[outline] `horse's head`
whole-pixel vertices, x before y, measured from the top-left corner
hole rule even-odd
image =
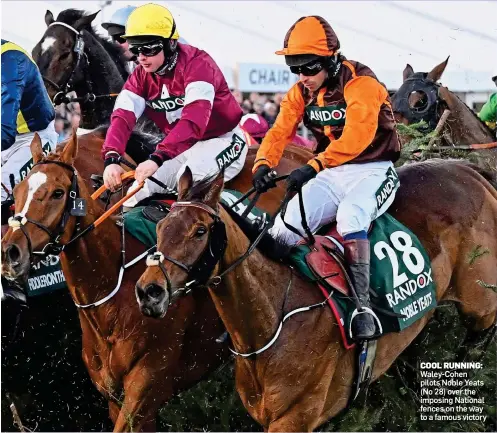
[[[65,147],[45,157],[43,153],[41,140],[36,133],[31,145],[31,149],[34,165],[28,176],[14,188],[15,206],[15,216],[9,220],[10,228],[2,240],[2,276],[21,285],[25,282],[29,272],[37,257],[43,258],[44,254],[57,253],[56,249],[69,241],[75,229],[76,218],[70,216],[72,199],[79,189],[78,177],[72,165],[77,153],[77,137],[74,129],[72,138],[68,141]]]
[[[430,129],[434,129],[436,126],[440,117],[442,108],[440,105],[439,90],[440,85],[437,83],[446,68],[449,57],[445,61],[435,67],[429,73],[415,72],[408,63],[403,72],[403,83],[395,94],[392,99],[393,109],[397,121],[406,124],[418,123],[423,120],[428,124]]]
[[[85,16],[83,11],[69,9],[60,13],[56,20],[48,9],[45,16],[47,28],[42,38],[34,48],[32,52],[33,57],[39,68],[40,72],[46,83],[49,95],[52,100],[57,93],[63,91],[68,92],[73,84],[84,80],[83,68],[89,62],[84,50],[85,43],[90,43],[91,24],[99,12]]]
[[[191,170],[187,168],[179,181],[179,193],[178,202],[174,204],[168,216],[159,222],[157,227],[158,243],[158,253],[147,259],[148,268],[137,282],[135,292],[140,309],[144,315],[158,318],[165,315],[169,306],[178,297],[189,292],[194,287],[203,286],[217,270],[219,261],[224,254],[227,242],[225,225],[219,216],[219,198],[224,185],[222,173],[215,178],[202,181],[194,185]]]

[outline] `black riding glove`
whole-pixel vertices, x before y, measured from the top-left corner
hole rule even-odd
[[[297,169],[293,170],[286,180],[288,190],[296,191],[300,190],[305,183],[315,177],[317,173],[313,167],[307,164]]]
[[[258,193],[263,193],[276,186],[274,179],[269,176],[272,170],[269,166],[264,164],[259,167],[256,171],[253,176],[253,180],[252,182],[254,187]]]

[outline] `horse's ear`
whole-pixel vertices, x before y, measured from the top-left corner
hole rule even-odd
[[[85,16],[82,17],[75,22],[73,26],[76,30],[80,31],[84,28],[90,26],[93,21],[96,17],[100,11],[100,10],[93,14]]]
[[[78,150],[77,133],[77,128],[72,128],[72,135],[65,146],[61,154],[60,160],[65,163],[69,165],[73,165],[73,163],[77,155]]]
[[[224,170],[222,170],[216,177],[211,184],[209,189],[203,201],[212,208],[216,208],[219,202],[220,198],[224,185]]]
[[[187,166],[185,169],[178,182],[178,201],[182,201],[192,186],[193,184],[193,175],[190,168]]]
[[[403,80],[404,82],[414,74],[414,71],[411,65],[407,64],[403,72]]]
[[[42,147],[42,143],[39,135],[35,131],[34,137],[31,143],[30,148],[33,159],[33,163],[35,164],[42,160],[43,156],[44,156]]]
[[[47,10],[45,16],[45,22],[47,26],[47,27],[52,24],[55,20],[51,11],[49,10]]]
[[[446,60],[433,68],[429,73],[428,72],[427,78],[433,80],[431,81],[435,82],[439,81],[447,65],[447,64],[450,57],[449,55]]]

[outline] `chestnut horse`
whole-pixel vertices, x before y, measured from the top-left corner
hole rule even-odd
[[[438,83],[448,63],[448,59],[436,66],[429,73],[415,72],[408,63],[403,72],[403,83],[392,98],[392,105],[397,121],[406,124],[416,123],[423,120],[428,124],[428,130],[433,130],[440,120],[444,111],[448,109],[450,113],[440,131],[440,145],[451,148],[460,149],[464,152],[473,151],[477,157],[477,164],[484,168],[497,172],[497,144],[495,135],[461,99]]]
[[[133,288],[144,267],[143,261],[126,271],[120,289],[106,302],[93,308],[80,308],[79,313],[83,336],[83,358],[94,384],[109,402],[109,411],[115,431],[134,430],[155,430],[156,411],[172,395],[195,384],[207,373],[228,358],[228,351],[214,342],[224,329],[207,291],[182,300],[168,317],[159,321],[142,317],[137,307]],[[36,137],[31,146],[35,165],[29,174],[15,189],[16,215],[27,217],[29,222],[18,228],[11,227],[2,241],[2,275],[11,280],[22,280],[26,278],[33,259],[31,252],[42,250],[54,233],[61,225],[67,211],[67,198],[74,188],[72,183],[80,165],[87,169],[92,166],[90,155],[82,160],[77,157],[78,138],[74,134],[64,148],[46,157],[42,153],[40,140]],[[91,304],[107,296],[117,284],[120,266],[120,229],[108,218],[94,230],[67,246],[60,255],[62,266],[73,301],[78,304]],[[100,204],[91,200],[88,187],[81,177],[77,175],[78,195],[87,202],[87,214],[79,219],[81,229],[89,226],[104,212]],[[286,173],[301,165],[310,158],[309,152],[299,148],[290,148],[283,157],[281,170]],[[244,193],[251,185],[251,169],[257,148],[250,148],[244,171],[229,184]],[[125,245],[128,259],[136,257],[146,248],[131,236],[127,236]],[[77,217],[69,216],[62,233],[60,244],[67,244],[75,232]],[[281,189],[259,203],[261,207],[270,213],[284,193]],[[92,158],[99,159],[98,153]]]
[[[180,194],[178,202],[169,214],[158,225],[158,249],[167,259],[158,266],[150,266],[139,280],[135,290],[141,311],[155,317],[161,317],[175,311],[170,295],[195,278],[184,270],[205,254],[207,248],[219,243],[214,234],[221,237],[225,228],[227,243],[210,269],[212,279],[206,283],[215,305],[231,337],[235,351],[246,355],[264,348],[277,332],[283,316],[296,309],[323,302],[323,295],[313,284],[293,273],[292,269],[279,261],[270,260],[257,250],[221,278],[216,278],[246,252],[251,242],[234,219],[235,215],[218,204],[223,185],[222,178],[192,186],[192,174],[188,169],[180,179]],[[416,234],[430,256],[438,301],[449,300],[457,302],[460,313],[469,320],[474,331],[490,330],[497,316],[497,293],[478,281],[494,285],[497,281],[497,191],[477,170],[461,162],[432,160],[398,169],[401,184],[390,212]],[[311,431],[346,408],[353,389],[356,353],[344,348],[335,318],[328,308],[317,308],[297,314],[285,322],[277,340],[266,351],[247,357],[236,356],[236,386],[243,403],[250,415],[268,431]],[[422,330],[433,315],[432,311],[400,333],[387,334],[379,338],[372,380],[378,379]],[[264,251],[274,257],[279,243],[267,235],[264,239]],[[473,263],[467,257],[477,244],[488,252]],[[207,291],[189,284],[192,293]]]

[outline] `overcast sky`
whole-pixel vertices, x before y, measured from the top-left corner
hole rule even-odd
[[[490,76],[497,74],[497,2],[487,1],[441,1],[403,2],[375,1],[359,2],[317,1],[169,1],[158,2],[168,7],[175,17],[180,34],[191,44],[208,51],[218,63],[235,68],[238,62],[283,63],[283,59],[273,53],[281,48],[286,31],[302,15],[320,15],[327,19],[338,34],[344,54],[349,58],[366,64],[374,70],[390,71],[398,74],[399,79],[407,62],[417,70],[427,71],[451,55],[447,72],[481,77],[491,85]],[[101,9],[98,1],[2,1],[2,37],[22,44],[29,52],[45,31],[44,15],[47,8],[56,15],[62,10],[70,7],[81,8],[91,12]],[[148,3],[147,1],[114,1],[97,16],[98,23],[107,18],[118,8],[130,4],[136,5]]]

